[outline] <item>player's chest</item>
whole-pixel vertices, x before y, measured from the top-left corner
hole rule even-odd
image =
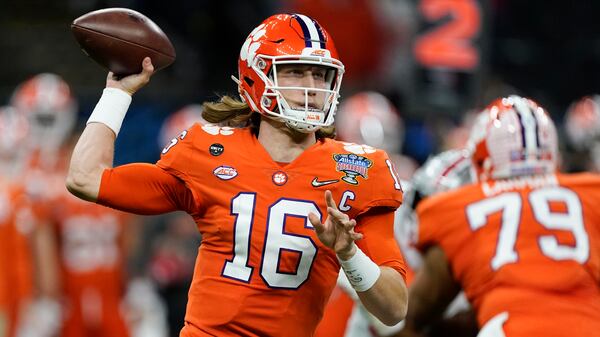
[[[264,200],[269,208],[280,199],[292,199],[316,204],[319,208],[324,207],[324,192],[329,189],[340,204],[340,209],[347,212],[354,206],[359,205],[361,197],[367,198],[365,191],[370,190],[369,185],[373,183],[371,168],[373,163],[369,158],[346,153],[328,153],[317,155],[304,154],[295,161],[287,165],[278,165],[259,156],[254,156],[251,152],[213,158],[207,165],[201,168],[203,172],[194,179],[200,195],[204,196],[205,206],[226,206],[239,193],[248,193],[255,194],[257,201]]]

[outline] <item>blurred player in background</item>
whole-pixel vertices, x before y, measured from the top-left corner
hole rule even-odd
[[[414,336],[425,331],[429,325],[439,319],[443,311],[462,287],[477,315],[481,336],[591,336],[600,330],[600,215],[597,211],[600,187],[600,177],[589,173],[570,175],[557,173],[558,140],[554,124],[544,109],[527,98],[511,96],[493,101],[478,117],[471,134],[470,151],[478,183],[428,198],[417,207],[419,225],[418,246],[424,253],[423,267],[411,287],[409,311],[403,336]]]
[[[565,121],[564,126],[569,143],[577,152],[567,154],[564,163],[568,169],[574,171],[587,171],[600,172],[600,95],[593,95],[583,97],[570,105],[565,115]]]
[[[354,94],[343,101],[336,116],[336,128],[338,140],[360,144],[364,144],[385,150],[396,167],[399,177],[408,181],[418,166],[413,159],[402,154],[402,148],[404,141],[404,123],[398,111],[390,100],[382,94],[372,91],[367,91]]]
[[[28,201],[23,187],[15,178],[18,171],[18,151],[26,135],[28,126],[27,121],[18,114],[15,109],[9,106],[0,107],[0,260],[0,320],[0,336],[15,336],[16,325],[23,302],[22,299],[31,297],[33,289],[31,270],[27,268],[23,268],[25,260],[29,261],[31,257],[31,250],[22,247],[27,247],[27,226],[18,224],[17,220],[25,220],[23,216],[25,210],[29,209]]]
[[[449,191],[474,182],[471,162],[465,150],[447,150],[429,158],[415,173],[410,182],[406,184],[404,202],[397,212],[395,228],[396,238],[400,245],[410,270],[407,274],[409,289],[414,279],[414,274],[419,272],[422,267],[422,255],[414,246],[418,233],[418,221],[415,209],[422,201],[437,194]],[[474,316],[462,291],[452,302],[445,311],[441,320],[432,325],[426,336],[449,336],[458,337],[475,336],[478,330]],[[395,329],[394,334],[399,331]]]
[[[67,185],[72,192],[85,199],[132,212],[154,214],[183,209],[193,216],[203,237],[190,291],[185,324],[180,336],[263,336],[268,335],[311,336],[322,315],[325,304],[334,286],[341,266],[349,273],[364,305],[387,324],[395,324],[404,317],[406,304],[403,260],[393,237],[393,215],[401,200],[401,191],[397,177],[385,152],[369,147],[344,144],[330,139],[344,69],[329,35],[315,20],[300,14],[282,14],[269,17],[249,35],[240,52],[238,88],[242,101],[226,96],[221,101],[204,105],[204,118],[212,122],[247,122],[248,128],[235,128],[196,124],[182,133],[164,151],[157,165],[139,163],[111,168],[115,139],[133,94],[149,81],[154,69],[149,58],[144,59],[142,73],[118,79],[109,72],[107,87],[74,151]],[[126,191],[141,191],[132,195]]]
[[[29,132],[22,145],[27,153],[27,164],[22,176],[28,195],[42,209],[37,213],[44,223],[38,226],[32,246],[40,250],[45,262],[34,261],[36,281],[40,288],[35,302],[19,323],[18,336],[52,336],[54,331],[61,329],[60,336],[128,336],[129,332],[123,317],[122,302],[125,289],[126,226],[130,219],[122,213],[99,206],[83,202],[69,194],[64,187],[68,157],[69,141],[76,123],[77,104],[68,84],[59,75],[44,73],[35,76],[21,84],[14,92],[11,102],[20,114],[28,120]]]
[[[20,174],[24,160],[23,159],[26,153],[23,149],[23,145],[29,132],[29,124],[26,118],[21,114],[12,106],[2,106],[0,109],[0,176],[10,180],[16,177]]]
[[[48,262],[35,243],[39,232],[39,224],[42,219],[38,212],[41,208],[35,207],[36,203],[28,192],[23,176],[23,172],[26,166],[27,154],[25,147],[30,126],[27,119],[15,108],[6,106],[0,109],[0,250],[0,307],[0,332],[5,336],[14,337],[20,330],[21,322],[36,308],[43,307],[56,314],[56,303],[37,300],[42,292],[49,292],[50,283],[36,284],[34,279],[35,275],[44,275],[50,269],[42,268],[35,270],[34,263],[40,266]],[[38,318],[40,323],[48,316]],[[45,277],[50,282],[51,277]]]
[[[161,150],[173,140],[177,138],[183,130],[184,130],[195,123],[199,123],[203,125],[207,123],[202,116],[203,109],[201,104],[188,104],[168,116],[163,122],[158,135],[158,145]]]

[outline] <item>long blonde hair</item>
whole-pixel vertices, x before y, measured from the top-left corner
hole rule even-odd
[[[219,101],[213,102],[207,101],[202,104],[203,108],[202,117],[207,121],[211,123],[224,124],[229,126],[240,127],[248,126],[252,127],[257,134],[261,116],[258,112],[252,111],[248,104],[240,100],[227,95],[225,95],[220,97]],[[335,130],[335,126],[333,126],[320,128],[316,133],[317,139],[328,138],[335,138],[336,134]]]

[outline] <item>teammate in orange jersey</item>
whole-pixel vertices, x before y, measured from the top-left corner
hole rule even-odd
[[[35,282],[38,288],[32,305],[25,311],[20,319],[18,336],[52,336],[59,333],[64,337],[73,336],[128,336],[128,331],[122,316],[121,303],[125,289],[122,240],[125,219],[121,213],[81,201],[66,192],[64,185],[68,157],[64,147],[71,135],[77,117],[77,104],[68,84],[57,74],[43,73],[28,79],[15,90],[11,102],[28,121],[29,132],[21,145],[27,152],[27,165],[21,174],[29,196],[34,199],[43,213],[44,224],[36,228],[30,244],[19,249],[23,251],[32,247],[41,252],[38,258],[21,265],[35,270]]]
[[[411,287],[411,299],[405,334],[421,332],[431,322],[438,319],[443,309],[462,287],[474,309],[481,329],[478,336],[592,336],[600,330],[600,214],[597,210],[597,201],[600,197],[600,176],[588,173],[567,175],[556,172],[557,154],[557,134],[553,123],[545,110],[526,98],[512,96],[494,101],[480,114],[473,128],[469,146],[478,183],[470,185],[426,199],[417,207],[419,223],[418,245],[425,253],[424,267]]]
[[[86,336],[128,336],[129,332],[123,316],[122,300],[125,293],[125,240],[127,219],[124,215],[97,205],[82,202],[70,195],[64,195],[54,217],[61,220],[56,225],[62,275],[62,286],[65,305],[64,319],[61,336],[65,337]]]
[[[16,111],[12,106],[0,107],[0,270],[3,270],[0,274],[0,336],[14,336],[21,314],[31,299],[34,293],[33,270],[31,266],[32,252],[29,248],[30,238],[35,227],[30,201],[27,197],[24,186],[20,182],[18,178],[19,171],[22,170],[22,143],[27,135],[28,125],[27,120]]]
[[[31,293],[31,282],[22,283],[18,281],[29,279],[31,275],[28,270],[20,267],[24,257],[21,251],[15,249],[23,242],[23,236],[18,230],[15,221],[17,215],[23,208],[24,194],[21,187],[13,183],[5,177],[0,176],[0,270],[3,270],[0,274],[0,336],[13,336],[21,307],[20,299],[25,296],[29,297]],[[24,252],[29,254],[29,251]]]
[[[202,235],[182,336],[309,336],[313,333],[342,266],[366,308],[386,324],[394,324],[404,318],[407,301],[402,257],[393,237],[394,210],[401,204],[401,188],[386,153],[371,147],[337,142],[330,138],[344,68],[326,31],[312,19],[300,14],[282,14],[269,17],[249,35],[240,52],[238,88],[242,101],[225,96],[218,103],[204,103],[204,118],[210,122],[230,121],[237,125],[247,121],[247,127],[236,128],[196,124],[183,132],[164,149],[162,157],[156,165],[138,163],[111,168],[115,139],[133,94],[149,81],[153,68],[149,58],[144,59],[142,72],[119,80],[109,72],[106,88],[73,152],[67,187],[82,198],[119,209],[144,214],[156,214],[181,209],[193,216]]]
[[[568,168],[574,171],[584,171],[600,172],[600,95],[595,95],[585,96],[577,100],[570,105],[565,114],[564,123],[565,132],[568,140],[574,151],[570,151],[564,161]]]

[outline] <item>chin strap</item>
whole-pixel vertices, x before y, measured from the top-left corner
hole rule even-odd
[[[238,86],[241,85],[241,81],[233,75],[231,75],[231,78]]]

